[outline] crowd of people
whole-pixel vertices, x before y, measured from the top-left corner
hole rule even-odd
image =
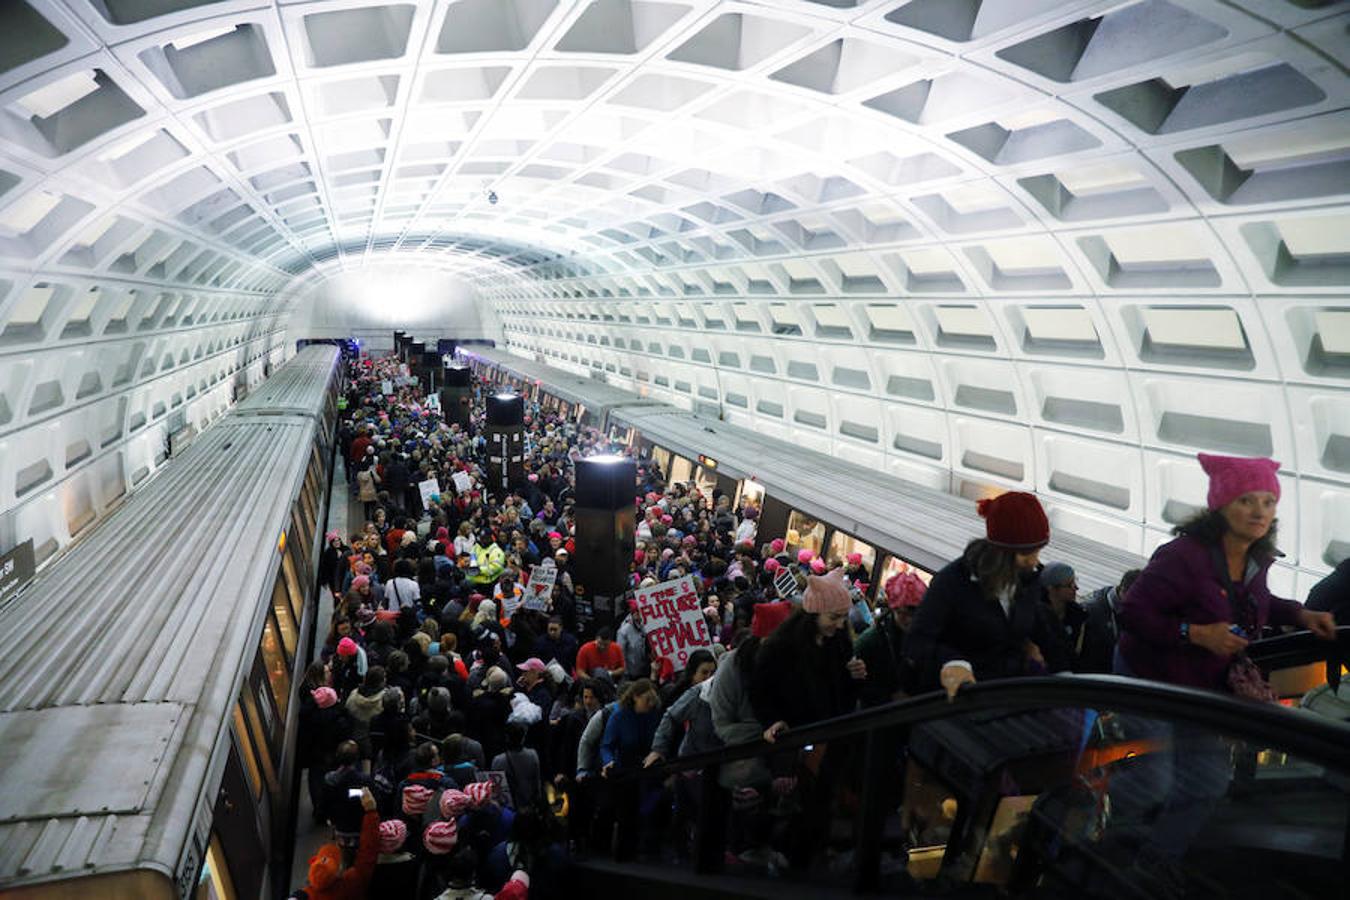
[[[979,504],[987,532],[933,577],[907,569],[874,586],[860,555],[828,560],[780,535],[761,534],[756,504],[668,479],[655,462],[640,459],[635,496],[637,547],[630,569],[632,589],[693,576],[712,643],[677,670],[649,647],[636,609],[621,610],[617,628],[594,627],[572,560],[576,547],[573,463],[584,455],[628,450],[533,403],[525,410],[525,480],[508,492],[489,490],[481,383],[466,427],[452,423],[394,359],[360,359],[347,373],[339,438],[351,488],[365,515],[350,534],[328,533],[319,578],[336,599],[320,657],[309,667],[302,692],[301,756],[316,820],[332,828],[333,842],[312,859],[305,897],[439,898],[547,896],[577,852],[689,856],[700,792],[697,772],[654,783],[631,775],[669,760],[761,738],[770,743],[807,724],[941,687],[953,696],[968,682],[1064,671],[1125,674],[1232,692],[1242,647],[1269,626],[1293,625],[1331,636],[1331,616],[1271,596],[1264,579],[1274,555],[1273,519],[1280,488],[1270,461],[1201,456],[1211,480],[1209,508],[1139,571],[1081,601],[1073,568],[1039,559],[1051,536],[1047,517],[1033,494],[1010,492]],[[857,774],[842,745],[728,763],[717,778],[731,800],[730,854],[741,863],[778,868],[808,866],[830,841],[831,804],[839,786]],[[556,569],[546,609],[522,603],[523,589],[538,566]]]

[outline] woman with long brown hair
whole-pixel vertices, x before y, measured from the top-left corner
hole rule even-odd
[[[961,557],[945,566],[933,578],[916,613],[904,645],[904,655],[917,670],[921,691],[942,687],[952,697],[963,683],[1068,669],[1068,655],[1040,605],[1036,580],[1040,551],[1051,539],[1048,518],[1034,494],[1010,491],[994,499],[980,501],[978,509],[986,524],[986,537],[970,541]]]

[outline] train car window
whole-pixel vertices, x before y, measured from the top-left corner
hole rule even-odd
[[[698,466],[695,471],[694,476],[694,480],[705,497],[710,498],[717,484],[717,476],[715,470],[706,469],[704,466]]]
[[[279,573],[274,585],[272,607],[287,657],[291,660],[295,660],[297,640],[297,632],[296,619],[292,609],[286,586],[284,571]]]
[[[225,856],[218,836],[212,833],[206,857],[194,895],[194,900],[233,900],[238,896],[234,888],[228,869]]]
[[[825,540],[826,524],[806,514],[794,509],[789,515],[786,539],[789,550],[809,549],[817,553],[821,552]]]
[[[296,551],[290,547],[282,560],[282,570],[294,620],[298,622],[303,621],[303,613],[305,598],[305,594],[298,576],[298,568],[295,557]]]
[[[866,542],[840,531],[836,530],[831,536],[826,556],[827,564],[831,566],[844,565],[848,555],[856,553],[862,556],[862,563],[869,573],[873,571],[877,553],[876,548]]]
[[[735,507],[739,509],[746,505],[761,507],[764,495],[764,488],[759,483],[747,480],[743,480],[738,483],[735,503]]]
[[[931,580],[933,574],[927,570],[910,563],[893,555],[885,555],[880,577],[876,579],[877,583],[884,585],[886,581],[895,575],[904,572],[911,572],[916,575],[927,585]]]
[[[651,458],[659,466],[662,473],[668,476],[671,469],[671,452],[657,445],[653,445],[651,449]]]
[[[690,460],[676,454],[672,459],[668,474],[668,484],[682,483],[690,480],[692,472],[692,464]]]
[[[307,520],[315,523],[319,521],[318,499],[319,493],[318,478],[314,463],[313,455],[311,453],[311,461],[306,471],[301,493],[301,501],[307,516]]]
[[[314,529],[311,523],[302,520],[300,513],[299,504],[291,509],[291,523],[292,527],[287,542],[289,547],[293,547],[300,555],[300,564],[307,572],[309,569],[311,547],[314,534]]]
[[[266,674],[280,719],[285,719],[290,687],[290,676],[288,662],[284,652],[279,629],[274,616],[269,613],[264,625],[263,635],[260,641],[260,649]]]
[[[266,801],[265,787],[254,740],[247,727],[241,705],[236,703],[233,716],[234,732],[241,751],[240,755],[244,762],[244,766],[254,793],[255,798],[260,804]]]

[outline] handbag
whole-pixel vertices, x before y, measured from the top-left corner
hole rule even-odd
[[[1229,690],[1233,695],[1247,699],[1262,702],[1277,703],[1279,698],[1260,668],[1246,654],[1239,654],[1231,662],[1226,674],[1226,683]]]
[[[1259,702],[1277,703],[1279,698],[1262,670],[1244,652],[1234,656],[1228,667],[1225,678],[1228,691],[1235,696]],[[1250,602],[1228,575],[1227,565],[1218,549],[1214,548],[1210,551],[1221,590],[1229,603],[1232,621],[1239,624],[1247,633],[1254,634],[1258,631],[1254,614],[1248,624],[1238,606],[1239,596],[1250,607]]]

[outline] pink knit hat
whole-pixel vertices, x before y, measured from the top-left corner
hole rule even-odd
[[[344,637],[338,642],[336,650],[337,655],[343,657],[352,657],[358,655],[358,646],[355,641],[348,637]]]
[[[772,574],[778,571],[781,567],[781,565],[776,558],[770,557],[764,561],[763,568],[766,573]]]
[[[819,557],[816,557],[810,560],[810,570],[816,575],[823,575],[826,571],[826,565],[823,559]]]
[[[370,578],[365,574],[354,577],[351,584],[352,589],[358,590],[370,586]]]
[[[846,562],[851,565],[861,565],[862,561],[862,554],[854,552],[847,555]]]
[[[443,817],[449,819],[454,819],[468,810],[472,804],[469,796],[462,791],[455,789],[447,789],[441,795],[439,803],[440,812]]]
[[[423,844],[428,853],[435,855],[445,855],[451,853],[457,844],[457,824],[452,820],[447,821],[436,821],[427,826],[423,835]]]
[[[381,822],[379,826],[379,849],[382,854],[392,854],[398,852],[405,842],[407,835],[407,825],[400,819],[389,819]]]
[[[809,564],[815,555],[813,551],[807,548],[803,548],[798,551],[797,558],[798,563],[803,564]]]
[[[807,613],[843,612],[849,610],[852,604],[847,587],[839,573],[835,572],[830,574],[808,576],[808,584],[803,597],[802,608]]]
[[[411,816],[421,816],[425,811],[434,793],[432,789],[420,784],[411,784],[403,788],[402,795],[402,809],[405,814]]]
[[[926,591],[926,586],[918,576],[911,572],[900,572],[887,580],[884,585],[885,596],[888,606],[892,609],[918,607]]]
[[[1207,499],[1209,510],[1218,510],[1242,495],[1251,492],[1263,491],[1273,493],[1277,501],[1281,494],[1280,484],[1276,474],[1281,466],[1278,462],[1268,458],[1242,458],[1198,453],[1197,457],[1203,469],[1210,478]]]
[[[783,538],[775,538],[770,543],[770,549],[773,554],[782,553],[786,545]]]
[[[338,696],[335,690],[331,687],[323,686],[312,691],[311,695],[316,705],[321,709],[326,709],[336,704],[338,700]]]

